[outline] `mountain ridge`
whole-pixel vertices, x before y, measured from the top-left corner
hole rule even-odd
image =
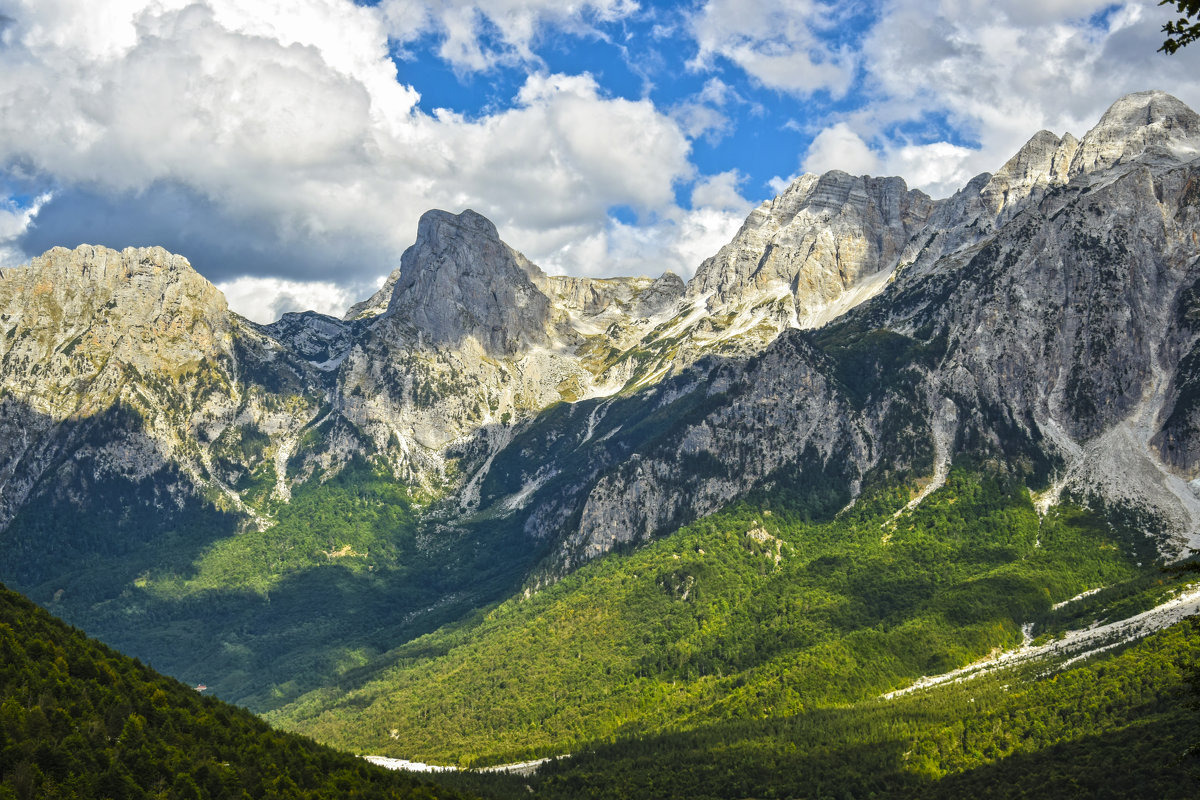
[[[1161,92],[1125,97],[1082,139],[1040,131],[994,174],[983,173],[951,197],[935,201],[896,178],[805,176],[751,214],[741,231],[686,284],[676,276],[597,279],[548,276],[501,240],[494,224],[472,211],[426,213],[414,244],[379,292],[338,319],[306,311],[260,326],[234,314],[184,259],[159,250],[58,249],[0,277],[0,520],[10,579],[67,616],[128,634],[119,609],[175,620],[227,601],[216,575],[249,597],[238,613],[259,614],[268,601],[301,615],[310,591],[366,592],[373,601],[404,591],[380,617],[408,635],[455,609],[545,587],[589,561],[648,542],[750,496],[786,493],[822,520],[854,506],[865,491],[908,490],[901,517],[934,493],[958,461],[995,461],[1023,480],[1047,510],[1062,500],[1093,506],[1152,540],[1164,558],[1181,558],[1200,536],[1200,368],[1197,294],[1200,283],[1200,174],[1197,115]],[[136,538],[125,520],[83,535],[40,528],[46,510],[92,517],[97,485],[145,510]],[[244,695],[267,707],[299,691],[263,665],[266,651],[229,638],[224,644]],[[297,496],[338,506],[320,542],[292,517]],[[364,626],[361,650],[337,658],[368,660],[389,648],[387,637]],[[142,548],[126,567],[111,550],[122,536]],[[108,277],[123,275],[125,294],[83,291]],[[56,581],[37,549],[65,554]],[[213,540],[190,533],[192,514],[211,522]],[[486,593],[470,586],[471,569],[487,572]],[[115,347],[116,357],[102,359],[88,337]],[[373,489],[339,485],[339,474]]]

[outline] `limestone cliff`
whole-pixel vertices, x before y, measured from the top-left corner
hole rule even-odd
[[[1196,160],[1200,118],[1172,97],[1152,92],[1123,97],[1082,139],[1041,131],[994,173],[977,176],[952,197],[935,201],[897,179],[808,174],[751,214],[732,242],[702,264],[687,286],[676,276],[621,278],[551,277],[502,241],[494,225],[475,212],[430,211],[421,219],[414,242],[380,292],[340,320],[306,312],[260,327],[231,314],[219,293],[177,255],[148,250],[58,249],[0,277],[0,527],[34,490],[76,492],[99,474],[158,480],[155,503],[203,495],[261,526],[298,483],[327,477],[358,456],[442,502],[440,513],[520,514],[530,538],[556,542],[555,569],[566,569],[623,541],[640,541],[758,488],[820,475],[854,489],[871,473],[939,475],[956,452],[995,453],[1033,465],[1051,489],[1144,510],[1180,543],[1200,529],[1200,503],[1190,482],[1200,475],[1196,284],[1200,279],[1200,177]],[[116,408],[128,424],[95,423]]]
[[[1171,98],[1147,92],[1122,99],[1077,146],[1071,137],[1040,133],[996,174],[980,176],[952,198],[921,207],[929,222],[914,235],[881,293],[817,333],[785,332],[757,358],[698,363],[624,413],[619,404],[597,406],[576,446],[594,452],[580,484],[534,498],[528,518],[530,535],[563,535],[551,572],[565,570],[622,542],[643,540],[765,485],[818,483],[833,476],[850,488],[870,474],[918,471],[937,481],[958,452],[985,453],[1025,467],[1046,486],[1041,502],[1052,503],[1063,493],[1144,519],[1166,553],[1179,555],[1200,544],[1200,488],[1192,482],[1200,471],[1200,429],[1196,404],[1198,328],[1195,297],[1200,280],[1200,165],[1194,150],[1193,114]],[[698,278],[691,291],[719,298],[732,287],[751,284],[772,260],[765,242],[755,263],[752,248],[722,250],[727,264],[751,267]],[[653,436],[628,433],[636,418],[670,413],[671,423]],[[765,208],[738,235],[741,243],[769,224]],[[508,470],[532,477],[557,465],[508,463]],[[812,195],[810,180],[792,188],[799,197]]]

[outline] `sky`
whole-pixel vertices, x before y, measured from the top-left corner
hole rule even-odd
[[[262,323],[304,308],[337,315],[375,290],[415,239],[417,220],[426,209],[475,210],[495,221],[503,239],[550,273],[590,276],[690,274],[734,235],[747,213],[805,171],[899,176],[935,197],[947,196],[979,172],[994,171],[1039,129],[1083,135],[1115,99],[1130,91],[1161,88],[1200,110],[1200,44],[1169,57],[1157,51],[1168,12],[1151,0],[1117,3],[1088,0],[697,0],[677,3],[627,0],[0,0],[0,266],[17,266],[55,245],[162,246],[183,256],[227,294],[232,309]]]

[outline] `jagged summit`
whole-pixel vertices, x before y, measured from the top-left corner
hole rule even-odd
[[[1129,94],[1117,100],[1083,138],[1070,164],[1070,178],[1104,169],[1138,156],[1152,148],[1164,148],[1177,156],[1194,157],[1200,150],[1200,116],[1178,99],[1162,91],[1153,90]]]
[[[416,242],[402,255],[399,273],[386,313],[411,324],[418,330],[424,343],[456,345],[473,336],[488,354],[511,356],[522,350],[548,343],[550,301],[540,288],[548,280],[540,268],[500,240],[497,229],[491,221],[470,209],[456,215],[439,209],[426,212],[419,221]]]
[[[924,225],[935,204],[920,190],[910,190],[901,177],[875,178],[832,171],[822,175],[803,174],[780,195],[753,210],[733,240],[700,266],[689,286],[689,296],[706,298],[709,311],[734,310],[777,302],[771,313],[778,327],[811,327],[867,278],[891,267],[904,244]]]
[[[1014,156],[995,172],[980,193],[985,207],[993,216],[1017,206],[1036,190],[1067,182],[1070,162],[1079,147],[1079,141],[1069,132],[1060,137],[1049,131],[1043,130],[1033,136]]]

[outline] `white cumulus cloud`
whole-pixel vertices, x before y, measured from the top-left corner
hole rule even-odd
[[[54,188],[55,198],[19,218],[22,227],[7,243],[74,246],[84,239],[114,245],[173,244],[210,278],[225,285],[239,277],[271,278],[233,302],[282,309],[290,299],[339,297],[325,285],[334,273],[341,285],[369,282],[391,269],[414,236],[418,216],[432,206],[457,212],[469,206],[495,220],[504,238],[546,268],[583,274],[609,270],[621,260],[607,210],[619,206],[635,209],[641,227],[662,225],[661,240],[684,249],[660,254],[676,265],[687,244],[673,233],[680,225],[674,187],[695,177],[688,138],[676,121],[648,101],[608,97],[591,75],[530,74],[509,108],[477,119],[420,109],[418,92],[400,82],[388,50],[401,4],[380,10],[356,6],[347,0],[266,0],[255,4],[226,0],[112,0],[84,5],[56,0],[0,0],[0,13],[10,18],[0,52],[0,180]],[[488,6],[514,44],[536,34],[537,2]],[[631,4],[595,2],[544,13],[561,20],[628,13]]]
[[[881,166],[879,156],[869,147],[865,141],[844,122],[840,122],[823,130],[815,137],[810,145],[802,165],[805,172],[823,173],[830,170],[837,169],[855,175],[877,175]]]
[[[269,323],[279,319],[284,313],[310,310],[340,318],[349,306],[369,295],[370,291],[366,286],[349,287],[328,281],[294,281],[278,278],[243,276],[232,280],[220,282],[215,285],[225,296],[231,308],[256,322]]]
[[[760,0],[748,3],[741,0],[707,0],[690,19],[691,29],[698,51],[691,64],[695,70],[710,69],[717,58],[727,59],[765,87],[803,94],[825,89],[838,97],[850,88],[858,56],[848,49],[831,45],[822,38],[821,32],[840,16],[838,5],[807,0]]]

